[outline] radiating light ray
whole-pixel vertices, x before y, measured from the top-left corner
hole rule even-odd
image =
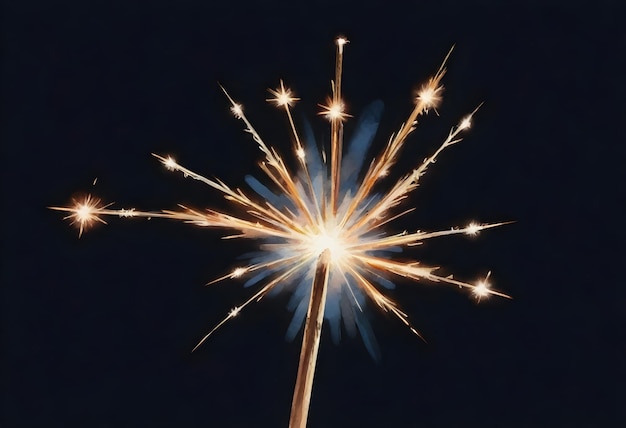
[[[306,264],[307,260],[305,259],[287,269],[287,270],[267,284],[251,297],[242,304],[235,307],[236,311],[235,313],[232,309],[227,316],[206,335],[205,335],[193,349],[192,352],[202,345],[217,329],[227,321],[235,316],[243,309],[251,303],[255,301],[259,301],[278,284],[282,281],[286,281],[296,272]]]
[[[400,260],[393,256],[399,251],[409,250],[429,239],[460,234],[475,236],[481,231],[504,225],[512,222],[483,223],[475,222],[445,230],[391,233],[386,229],[397,219],[413,211],[413,207],[398,208],[419,185],[419,180],[438,159],[443,151],[461,141],[461,134],[471,128],[473,118],[481,105],[460,120],[434,152],[379,195],[372,190],[391,170],[408,138],[416,128],[418,118],[441,106],[446,63],[451,53],[450,49],[438,70],[417,92],[414,105],[407,119],[389,138],[382,152],[364,168],[362,159],[376,133],[383,103],[373,103],[367,110],[363,122],[355,132],[354,147],[343,145],[343,123],[349,118],[342,95],[343,57],[347,39],[337,38],[335,74],[331,84],[331,94],[319,112],[330,121],[330,154],[324,146],[313,147],[312,134],[305,126],[307,141],[304,145],[292,116],[292,108],[299,99],[281,80],[277,89],[269,89],[269,102],[285,112],[299,169],[294,175],[275,148],[265,143],[245,114],[243,107],[220,85],[236,119],[240,120],[264,157],[259,163],[260,169],[271,184],[271,189],[255,178],[246,179],[253,192],[230,187],[218,178],[208,178],[181,165],[171,157],[153,154],[167,169],[204,183],[219,193],[230,203],[244,211],[242,215],[214,209],[199,210],[180,205],[175,210],[143,211],[133,209],[115,209],[90,195],[66,207],[50,207],[70,214],[65,217],[79,228],[79,236],[96,222],[104,223],[103,216],[163,218],[230,231],[223,239],[245,238],[259,240],[258,252],[251,256],[248,262],[210,281],[208,285],[234,279],[247,278],[246,287],[264,281],[253,295],[233,309],[198,342],[194,351],[223,325],[240,314],[243,309],[274,291],[288,289],[295,297],[293,325],[303,321],[303,307],[310,295],[301,360],[306,362],[308,369],[298,375],[292,412],[293,428],[307,423],[299,405],[308,408],[308,396],[314,367],[323,317],[331,324],[331,333],[341,334],[341,320],[348,331],[359,331],[370,353],[375,347],[366,324],[359,316],[367,299],[384,311],[393,314],[417,336],[423,337],[411,324],[407,314],[381,289],[394,286],[386,277],[443,283],[468,290],[479,301],[493,295],[505,298],[509,296],[492,288],[490,282],[491,271],[480,281],[472,283],[434,273],[440,268],[423,265],[407,256]],[[362,179],[357,179],[357,167],[363,170]],[[290,326],[288,335],[298,331]],[[325,305],[332,308],[325,313]]]

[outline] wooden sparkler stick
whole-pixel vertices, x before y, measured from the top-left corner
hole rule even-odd
[[[324,315],[330,266],[330,250],[326,248],[318,258],[305,324],[296,382],[294,391],[290,417],[289,428],[306,428],[311,394]]]

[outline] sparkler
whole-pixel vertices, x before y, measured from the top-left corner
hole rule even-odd
[[[336,39],[335,79],[331,82],[332,92],[321,112],[330,122],[331,132],[329,161],[323,148],[317,148],[309,131],[305,143],[296,129],[291,110],[297,99],[281,80],[279,88],[268,90],[273,97],[267,100],[284,110],[289,122],[294,152],[300,168],[296,175],[291,172],[275,148],[266,144],[245,115],[242,107],[222,88],[231,105],[231,112],[242,122],[265,158],[258,165],[278,192],[273,191],[253,178],[246,178],[255,195],[230,187],[219,179],[206,178],[178,164],[172,157],[152,154],[167,168],[204,183],[221,193],[228,201],[245,209],[246,215],[237,216],[213,209],[202,211],[179,205],[179,209],[154,212],[112,208],[90,195],[68,207],[50,207],[70,214],[65,217],[78,226],[80,235],[96,222],[105,223],[102,216],[165,218],[182,221],[200,226],[227,229],[236,232],[224,238],[246,238],[262,241],[259,251],[248,263],[216,279],[208,284],[246,276],[248,286],[266,281],[249,299],[237,306],[200,341],[194,350],[226,322],[235,317],[247,306],[274,291],[289,289],[293,292],[290,308],[295,312],[287,336],[295,336],[304,322],[304,333],[289,426],[293,428],[306,426],[310,398],[323,320],[329,320],[332,338],[339,340],[341,333],[341,320],[349,333],[359,332],[369,352],[376,355],[375,342],[362,312],[368,298],[384,311],[392,313],[415,334],[421,336],[398,305],[380,290],[394,285],[387,277],[394,276],[449,284],[470,290],[478,300],[494,295],[509,298],[506,294],[493,290],[488,282],[490,274],[475,284],[436,274],[436,268],[423,265],[416,261],[400,261],[393,258],[393,253],[435,237],[458,234],[474,235],[483,230],[507,223],[476,223],[435,232],[414,231],[389,234],[383,226],[414,209],[407,209],[398,213],[396,209],[418,185],[420,179],[445,149],[461,141],[461,133],[469,128],[477,108],[454,126],[436,151],[381,194],[375,194],[374,187],[388,172],[397,160],[400,151],[417,124],[417,118],[437,108],[441,101],[447,56],[439,69],[417,93],[414,107],[407,120],[390,138],[382,153],[363,169],[364,157],[377,129],[382,106],[378,103],[372,104],[363,116],[344,156],[343,141],[343,123],[349,116],[345,110],[341,89],[343,56],[347,38]],[[365,172],[358,180],[361,169]]]

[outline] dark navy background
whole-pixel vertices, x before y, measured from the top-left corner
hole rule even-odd
[[[434,230],[479,221],[517,220],[513,225],[481,233],[478,238],[454,237],[431,241],[410,254],[462,279],[473,280],[491,270],[495,285],[515,299],[492,298],[477,305],[467,294],[447,286],[400,281],[392,294],[429,342],[421,342],[395,319],[372,309],[372,324],[382,349],[382,361],[374,363],[357,337],[335,347],[325,335],[322,340],[309,420],[310,427],[587,427],[624,425],[624,322],[624,278],[617,274],[625,261],[623,224],[625,140],[624,30],[618,26],[619,7],[595,3],[591,9],[512,1],[507,5],[369,1],[340,6],[328,1],[302,2],[50,2],[6,1],[2,12],[2,169],[1,426],[6,427],[287,427],[300,339],[288,344],[283,337],[290,318],[283,296],[250,307],[192,354],[195,343],[232,308],[253,292],[232,281],[205,289],[203,284],[237,265],[236,257],[255,246],[245,241],[220,241],[220,232],[164,221],[106,219],[109,223],[82,236],[46,206],[68,204],[71,197],[89,192],[120,207],[156,210],[183,204],[199,208],[227,206],[212,189],[164,169],[149,153],[171,154],[192,170],[243,187],[245,173],[261,174],[255,164],[262,157],[230,112],[218,81],[241,103],[262,136],[289,156],[290,138],[285,117],[263,101],[281,78],[303,99],[295,109],[295,117],[308,116],[321,136],[328,125],[314,114],[328,93],[334,65],[334,38],[341,33],[349,38],[344,67],[344,92],[350,112],[356,115],[373,99],[383,99],[386,107],[375,145],[380,149],[411,111],[412,91],[435,71],[451,45],[457,45],[449,63],[440,115],[422,117],[395,170],[396,178],[432,152],[458,118],[485,101],[463,143],[444,153],[407,204],[418,209],[389,228]]]

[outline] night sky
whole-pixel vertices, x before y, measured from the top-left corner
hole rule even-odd
[[[428,342],[421,341],[393,317],[369,305],[368,312],[383,357],[375,363],[359,339],[346,337],[338,347],[323,334],[310,411],[309,427],[558,427],[626,426],[624,278],[616,273],[625,263],[623,220],[626,150],[624,57],[626,38],[618,7],[595,2],[589,9],[511,2],[505,9],[484,1],[462,7],[452,2],[356,2],[351,6],[323,2],[192,1],[52,2],[6,1],[2,13],[2,149],[1,410],[2,427],[287,427],[302,335],[289,343],[284,336],[291,317],[284,294],[249,307],[192,354],[193,346],[234,307],[254,293],[235,280],[204,288],[205,283],[243,263],[237,258],[256,247],[253,241],[221,241],[222,232],[169,221],[111,218],[82,236],[48,206],[71,204],[71,198],[90,193],[118,207],[154,210],[175,208],[178,203],[198,208],[229,206],[213,189],[164,169],[150,153],[170,154],[193,171],[245,188],[244,175],[259,175],[260,152],[231,113],[218,81],[242,104],[261,136],[291,158],[287,119],[264,100],[282,78],[302,99],[294,108],[295,119],[309,118],[318,136],[327,136],[328,124],[315,114],[329,93],[334,67],[334,37],[344,34],[351,42],[346,49],[343,90],[349,111],[355,117],[374,99],[386,105],[374,146],[380,150],[410,112],[415,89],[436,71],[452,44],[442,108],[421,119],[390,179],[398,178],[432,153],[458,119],[484,102],[463,142],[442,155],[404,206],[418,209],[389,226],[388,231],[443,229],[476,220],[486,222],[514,220],[514,224],[482,232],[476,239],[463,236],[436,239],[406,254],[470,282],[492,271],[493,284],[514,299],[491,298],[478,304],[467,293],[449,286],[399,280],[391,293]],[[345,124],[348,137],[356,121]]]

